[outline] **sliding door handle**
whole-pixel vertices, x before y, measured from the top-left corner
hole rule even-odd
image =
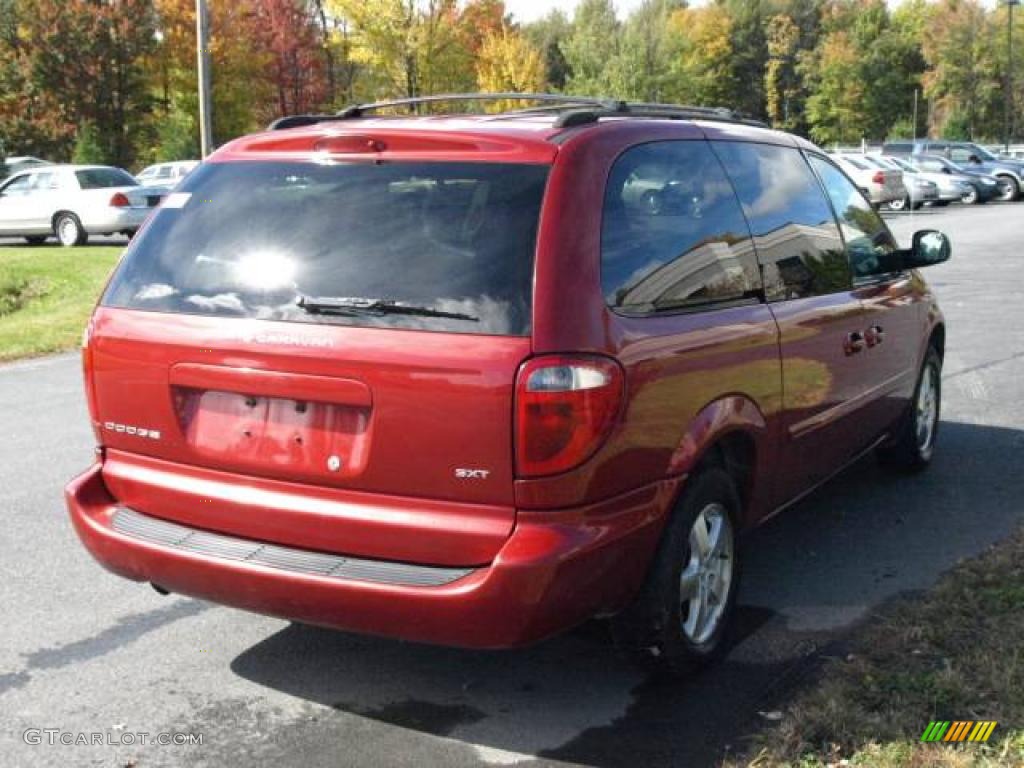
[[[844,342],[844,350],[847,356],[861,352],[866,347],[866,341],[863,333],[856,331],[848,334]]]

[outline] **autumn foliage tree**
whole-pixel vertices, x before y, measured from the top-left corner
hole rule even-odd
[[[482,41],[477,60],[477,77],[479,90],[487,92],[526,92],[535,93],[544,89],[545,81],[544,62],[540,52],[529,43],[521,34],[505,26],[497,31],[489,33]],[[498,101],[489,106],[496,110],[519,107],[522,103],[509,103]]]
[[[327,96],[327,77],[324,58],[321,53],[322,40],[316,24],[315,7],[303,0],[257,0],[254,4],[254,20],[258,36],[257,47],[265,52],[269,60],[269,70],[265,76],[272,86],[276,98],[273,104],[264,104],[257,112],[265,121],[278,116],[299,114],[316,111],[324,104]]]
[[[988,0],[689,0],[638,0],[623,14],[620,0],[579,0],[571,15],[554,8],[544,17],[523,24],[510,13],[503,0],[210,0],[214,144],[259,128],[279,115],[335,109],[353,102],[454,91],[489,90],[554,90],[573,94],[730,107],[830,145],[924,132],[953,137],[992,138],[1001,135],[1005,82],[1012,81],[1014,104],[1024,105],[1024,74],[1007,71],[1006,7]],[[90,158],[136,166],[152,161],[193,157],[198,153],[195,0],[0,0],[0,154],[37,154],[50,159]],[[1016,35],[1024,40],[1024,14],[1017,13]],[[911,123],[915,94],[919,108],[918,125]]]
[[[151,109],[151,96],[144,63],[155,46],[156,17],[150,0],[64,0],[61,4],[42,0],[7,0],[4,9],[6,18],[3,25],[0,113],[4,144],[17,144],[18,151],[69,157],[81,130],[93,129],[102,156],[110,162],[129,164],[134,158],[136,133],[142,129]]]

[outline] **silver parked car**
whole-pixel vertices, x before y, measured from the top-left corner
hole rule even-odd
[[[945,206],[952,202],[967,200],[975,190],[966,176],[931,172],[922,169],[909,158],[891,157],[881,157],[883,161],[891,164],[903,170],[906,178],[910,176],[934,183],[938,190],[938,199],[934,204],[938,206]]]
[[[155,186],[172,189],[179,184],[184,177],[199,165],[199,161],[177,161],[156,164],[147,167],[136,175],[136,179],[142,184],[149,186]]]
[[[0,236],[22,236],[31,244],[40,244],[53,234],[64,246],[83,245],[90,235],[108,235],[118,233],[132,236],[166,194],[166,189],[140,186],[135,178],[122,169],[108,166],[62,165],[48,165],[17,173],[0,184]]]

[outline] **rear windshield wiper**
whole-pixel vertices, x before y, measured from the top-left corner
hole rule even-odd
[[[412,305],[391,300],[366,298],[343,298],[311,297],[300,295],[296,300],[296,305],[311,314],[357,315],[361,314],[392,315],[404,315],[462,320],[479,323],[479,318],[468,314],[442,311],[423,306]]]

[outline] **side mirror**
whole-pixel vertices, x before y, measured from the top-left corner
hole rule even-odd
[[[943,166],[941,170],[941,172],[947,174],[951,174],[952,170],[949,168],[945,166]]]
[[[947,235],[935,230],[921,230],[914,233],[911,248],[901,253],[902,257],[903,267],[912,269],[930,266],[948,261],[951,255],[951,245]]]

